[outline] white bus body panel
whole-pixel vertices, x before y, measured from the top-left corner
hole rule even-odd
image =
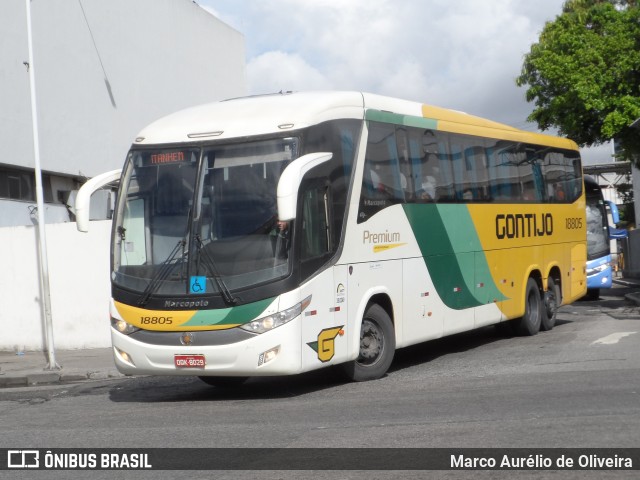
[[[156,345],[140,342],[111,328],[115,365],[121,373],[133,375],[159,375],[192,376],[197,375],[228,376],[268,376],[301,373],[301,328],[303,316],[298,317],[284,325],[244,341],[227,345],[203,346],[178,346]],[[175,368],[174,356],[187,354],[200,354],[205,356],[206,364],[205,368]],[[280,350],[276,358],[266,363],[259,364],[260,354],[279,346]],[[130,356],[135,367],[124,361],[118,350],[125,352]],[[117,310],[112,306],[112,316],[118,317]],[[196,338],[199,332],[195,332]]]

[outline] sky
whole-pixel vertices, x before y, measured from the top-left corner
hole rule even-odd
[[[248,94],[312,90],[356,90],[396,97],[462,111],[531,131],[537,131],[536,125],[525,121],[534,107],[525,100],[525,88],[516,86],[515,81],[520,72],[524,56],[538,39],[546,21],[551,21],[560,14],[563,0],[386,0],[197,0],[201,6],[244,35]],[[611,147],[607,145],[582,150],[584,164],[611,162]]]

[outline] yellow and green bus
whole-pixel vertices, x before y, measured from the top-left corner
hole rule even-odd
[[[380,378],[388,371],[396,349],[493,324],[525,336],[554,328],[557,307],[582,297],[586,290],[586,234],[584,186],[579,152],[573,141],[524,131],[456,111],[360,92],[280,93],[236,99],[190,108],[161,119],[144,129],[134,141],[122,171],[113,222],[111,329],[116,367],[124,374],[193,375],[212,385],[240,382],[249,377],[295,374],[338,364],[349,378],[358,381]],[[78,194],[78,227],[87,228],[84,216],[91,191],[100,186],[99,178]],[[120,176],[119,172],[103,175],[104,182]]]

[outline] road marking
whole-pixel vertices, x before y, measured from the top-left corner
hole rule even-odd
[[[622,338],[629,336],[638,332],[617,332],[601,338],[594,341],[590,345],[598,344],[602,344],[609,345],[618,343]]]

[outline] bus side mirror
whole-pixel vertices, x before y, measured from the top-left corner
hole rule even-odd
[[[277,197],[278,219],[282,221],[289,221],[295,219],[296,216],[298,192],[300,184],[305,174],[313,168],[331,159],[334,154],[327,152],[320,152],[305,155],[291,162],[282,173],[277,188]]]
[[[82,232],[88,232],[89,228],[90,206],[90,200],[93,193],[106,185],[119,179],[122,173],[121,169],[103,173],[88,180],[79,190],[75,202],[75,210],[77,229]]]
[[[616,204],[610,201],[605,201],[605,203],[609,206],[611,213],[612,217],[612,221],[614,225],[614,226],[618,223],[620,222],[619,213],[619,212],[618,208]]]

